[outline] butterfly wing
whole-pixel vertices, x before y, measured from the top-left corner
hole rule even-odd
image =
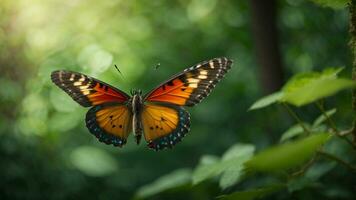
[[[232,61],[226,58],[222,57],[223,58],[215,58],[208,61],[202,62],[183,71],[183,72],[176,75],[147,94],[145,95],[144,100],[152,102],[162,102],[169,103],[177,105],[186,106],[193,106],[202,101],[205,97],[209,95],[211,91],[215,86],[224,76],[231,67]]]
[[[97,137],[99,141],[103,142],[107,144],[112,144],[120,147],[126,143],[126,140],[129,134],[132,130],[132,114],[126,105],[108,103],[110,104],[106,104],[98,105],[93,107],[87,112],[86,119],[86,125],[90,132]]]
[[[130,97],[122,91],[101,81],[83,74],[75,72],[61,70],[52,72],[51,77],[52,81],[73,98],[76,102],[85,107],[94,106],[86,113],[86,124],[89,131],[99,139],[99,141],[116,146],[121,146],[125,144],[128,136],[132,129],[132,114],[128,107],[124,103],[129,100]]]
[[[179,106],[167,105],[148,104],[144,106],[141,116],[144,134],[145,139],[148,143],[148,147],[158,150],[166,148],[171,148],[182,139],[189,130],[190,126],[190,118],[189,113]]]
[[[94,78],[85,75],[80,73],[70,71],[61,70],[52,72],[51,78],[54,83],[68,94],[77,102],[84,107],[88,107],[105,103],[112,102],[116,102],[121,103],[125,102],[130,98],[127,94],[120,90],[112,86]]]

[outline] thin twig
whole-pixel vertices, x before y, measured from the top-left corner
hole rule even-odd
[[[307,127],[306,127],[302,121],[298,116],[286,103],[282,103],[284,107],[285,107],[287,111],[299,124],[307,134],[308,135],[312,134],[311,133]]]
[[[335,133],[339,133],[339,132],[333,121],[327,114],[321,102],[319,101],[317,102],[316,103],[317,107],[318,107],[322,114],[326,119],[329,125],[333,130]]]
[[[342,135],[341,133],[337,128],[335,125],[335,124],[331,118],[327,115],[325,110],[321,102],[319,101],[320,102],[316,102],[316,104],[319,109],[326,119],[329,125],[333,131],[335,135],[341,138],[346,141],[349,145],[353,147],[353,149],[356,149],[356,147],[354,143],[346,137],[347,136],[343,133]]]
[[[317,160],[318,154],[315,154],[301,169],[297,171],[292,173],[291,176],[294,177],[304,175],[305,173],[315,162]]]
[[[339,158],[334,155],[331,154],[324,151],[318,150],[317,153],[331,160],[333,160],[337,162],[350,170],[354,172],[356,172],[356,167],[350,164]]]
[[[349,130],[343,130],[339,132],[339,135],[343,137],[348,135],[351,134],[352,134],[352,129],[347,129]]]
[[[343,135],[340,133],[335,133],[335,135],[339,137],[340,138],[341,138],[346,141],[349,145],[353,147],[354,150],[356,150],[356,145],[348,138],[346,134],[343,134]]]

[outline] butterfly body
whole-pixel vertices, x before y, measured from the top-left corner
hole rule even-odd
[[[143,130],[141,120],[141,116],[143,109],[144,103],[143,105],[142,91],[140,90],[133,90],[132,95],[133,95],[131,99],[131,110],[133,117],[132,125],[134,134],[136,139],[136,143],[139,144],[141,139]]]
[[[51,77],[52,81],[72,97],[76,101],[81,105],[85,107],[91,107],[86,115],[86,125],[90,132],[97,137],[99,141],[121,147],[126,143],[126,139],[131,132],[133,132],[137,144],[139,145],[142,135],[148,143],[148,147],[158,150],[172,147],[180,141],[190,129],[190,116],[183,106],[194,106],[207,96],[230,68],[233,62],[226,58],[216,58],[195,65],[172,77],[145,95],[142,95],[142,90],[131,90],[131,96],[120,90],[97,79],[76,72],[61,70],[52,72]]]

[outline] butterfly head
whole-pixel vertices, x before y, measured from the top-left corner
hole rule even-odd
[[[132,89],[131,88],[130,93],[132,96],[138,95],[141,96],[142,94],[142,90],[138,89]]]

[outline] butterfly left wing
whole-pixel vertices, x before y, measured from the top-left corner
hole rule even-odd
[[[167,105],[146,104],[148,105],[144,105],[143,110],[141,116],[144,134],[145,140],[149,143],[148,147],[158,150],[166,148],[171,148],[182,139],[189,130],[190,126],[190,118],[189,113],[179,106]]]
[[[105,103],[112,102],[122,103],[127,101],[130,97],[122,91],[108,84],[96,79],[86,75],[80,73],[69,71],[59,70],[52,72],[51,77],[52,81],[59,87],[72,97],[72,99],[84,107],[88,107]]]
[[[216,58],[206,61],[200,63],[183,71],[181,74],[176,75],[144,96],[145,101],[156,102],[161,102],[184,106],[193,106],[202,101],[205,97],[209,95],[212,90],[215,86],[224,76],[231,67],[233,61],[223,57],[221,58]]]
[[[129,134],[132,130],[132,113],[126,105],[109,103],[110,104],[103,104],[92,107],[87,113],[86,118],[86,125],[90,132],[97,137],[99,141],[103,142],[107,144],[112,144],[120,147],[126,143],[126,140]]]

